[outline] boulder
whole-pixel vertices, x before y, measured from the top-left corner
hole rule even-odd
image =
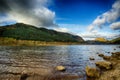
[[[117,59],[120,60],[120,52],[114,52],[116,53],[112,53],[112,57]]]
[[[27,74],[22,74],[20,78],[20,80],[25,80],[30,76]]]
[[[87,66],[85,70],[88,77],[99,77],[100,75],[100,70],[98,68],[94,67]]]
[[[111,58],[111,56],[103,56],[103,59],[108,60],[112,59]]]
[[[103,54],[98,54],[98,56],[103,57],[105,55]]]
[[[67,69],[63,66],[58,66],[57,65],[56,70],[61,71],[65,71]]]
[[[104,69],[108,70],[112,68],[112,63],[107,61],[99,61],[95,63],[97,67],[98,66],[100,69]]]
[[[88,58],[91,60],[96,60],[92,57]]]

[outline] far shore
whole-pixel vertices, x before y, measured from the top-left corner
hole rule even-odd
[[[6,37],[2,38],[4,37],[0,37],[0,45],[3,46],[46,46],[59,45],[79,45],[84,43],[78,42],[53,42],[55,41],[51,42],[41,41],[27,40],[17,40],[13,38],[8,38]]]
[[[16,40],[18,39],[4,37],[0,37],[0,46],[53,46],[66,45],[120,45],[120,44],[116,44],[104,43],[93,43],[79,42],[63,42],[65,41],[61,42],[57,42],[53,41],[54,42],[41,41],[27,40]]]

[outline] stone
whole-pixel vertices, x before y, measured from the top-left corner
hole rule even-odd
[[[116,53],[112,53],[112,57],[117,59],[120,60],[120,52],[114,52]]]
[[[95,63],[96,65],[97,66],[101,69],[106,69],[107,70],[112,69],[112,63],[107,61],[99,61]]]
[[[103,57],[105,55],[103,54],[98,54],[98,56]]]
[[[108,60],[112,59],[111,58],[111,56],[103,56],[103,59]]]
[[[99,77],[100,75],[100,70],[98,68],[94,67],[86,66],[86,69],[85,70],[88,77]]]
[[[91,60],[96,60],[92,57],[88,58]]]
[[[111,52],[106,52],[109,54]]]
[[[20,80],[25,80],[30,76],[27,74],[22,74],[20,78]]]
[[[57,65],[56,70],[61,71],[65,71],[67,69],[63,66],[58,66]]]

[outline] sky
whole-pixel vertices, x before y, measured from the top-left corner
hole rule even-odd
[[[8,25],[18,23],[23,23],[33,25],[37,27],[44,27],[49,29],[53,29],[62,32],[67,32],[72,34],[81,36],[84,40],[93,40],[98,37],[102,37],[108,39],[113,39],[119,37],[120,37],[120,0],[0,0],[0,25]]]

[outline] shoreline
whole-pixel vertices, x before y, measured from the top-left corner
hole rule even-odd
[[[5,37],[7,38],[1,38],[0,36],[0,46],[48,46],[61,45],[78,45],[83,43],[79,42],[57,42],[59,41],[55,42],[56,41],[51,42],[41,41],[27,40],[17,40],[13,38],[9,38]]]
[[[120,44],[104,43],[94,43],[80,42],[63,42],[55,41],[57,42],[53,41],[54,42],[41,41],[27,40],[18,40],[13,38],[1,37],[0,38],[0,46],[53,46],[66,45],[120,45]]]
[[[1,44],[3,45],[0,44],[0,46],[18,46],[18,47],[22,46],[29,47],[33,47],[46,46],[64,46],[77,45],[75,46],[79,45],[77,46],[82,45],[87,45],[85,46],[90,45],[99,45],[97,46],[104,45],[120,45],[120,44],[77,44],[71,43],[73,44],[48,44],[42,45],[44,44],[34,45],[12,45],[14,44],[10,45],[11,44],[7,45],[9,44],[5,45]]]

